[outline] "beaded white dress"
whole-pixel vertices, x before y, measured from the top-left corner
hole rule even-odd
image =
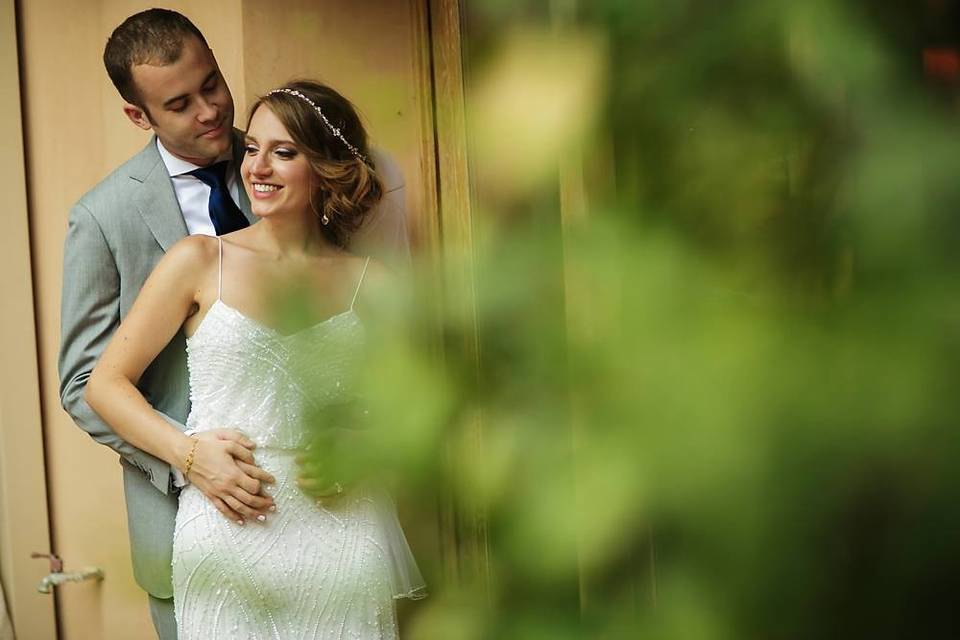
[[[257,443],[256,462],[277,479],[270,489],[277,508],[264,523],[248,522],[241,526],[226,519],[198,489],[188,485],[180,494],[172,560],[175,613],[179,640],[240,639],[348,639],[376,640],[397,638],[394,598],[423,596],[423,582],[399,525],[393,503],[385,492],[369,487],[354,488],[329,506],[318,506],[296,486],[298,469],[295,457],[306,443],[302,423],[308,409],[350,400],[350,379],[360,360],[364,337],[363,327],[351,304],[348,310],[294,334],[284,335],[247,317],[221,300],[222,290],[187,344],[192,407],[186,427],[199,431],[227,426],[239,429]],[[309,388],[323,388],[323,397],[305,393],[304,376],[315,376]],[[220,266],[222,283],[223,246],[220,242]]]

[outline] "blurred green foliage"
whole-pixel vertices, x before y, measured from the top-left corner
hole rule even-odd
[[[877,3],[866,0],[709,0],[464,2],[466,90],[476,244],[471,253],[419,271],[460,273],[465,260],[475,267],[475,310],[447,304],[465,292],[439,293],[430,278],[384,302],[384,323],[369,326],[371,367],[363,389],[367,444],[318,461],[335,474],[388,469],[399,482],[405,521],[434,593],[409,616],[409,638],[852,638],[957,637],[952,601],[960,569],[955,377],[960,340],[956,279],[958,113],[952,89],[923,79],[922,47],[952,45],[953,3]],[[460,564],[442,557],[437,528],[462,547]],[[450,504],[461,514],[454,524],[440,524]]]

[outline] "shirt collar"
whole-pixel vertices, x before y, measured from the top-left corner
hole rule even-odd
[[[170,177],[174,177],[182,175],[199,168],[200,166],[174,156],[171,152],[167,150],[158,137],[156,142],[159,153]],[[229,149],[223,154],[217,158],[217,162],[225,160],[229,161],[233,160]]]

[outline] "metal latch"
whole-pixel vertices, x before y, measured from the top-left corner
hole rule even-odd
[[[50,573],[42,579],[38,587],[40,593],[48,594],[52,592],[52,588],[66,582],[80,582],[88,580],[102,581],[104,578],[104,573],[102,569],[95,567],[89,567],[73,572],[63,572],[63,560],[54,554],[44,554],[35,552],[31,554],[31,558],[48,558],[50,565]]]

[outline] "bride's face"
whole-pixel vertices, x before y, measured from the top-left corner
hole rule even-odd
[[[313,171],[307,159],[294,142],[283,125],[270,108],[264,105],[258,108],[251,119],[246,136],[244,158],[241,167],[241,175],[250,199],[253,213],[260,217],[288,215],[292,212],[311,215],[310,198]]]

